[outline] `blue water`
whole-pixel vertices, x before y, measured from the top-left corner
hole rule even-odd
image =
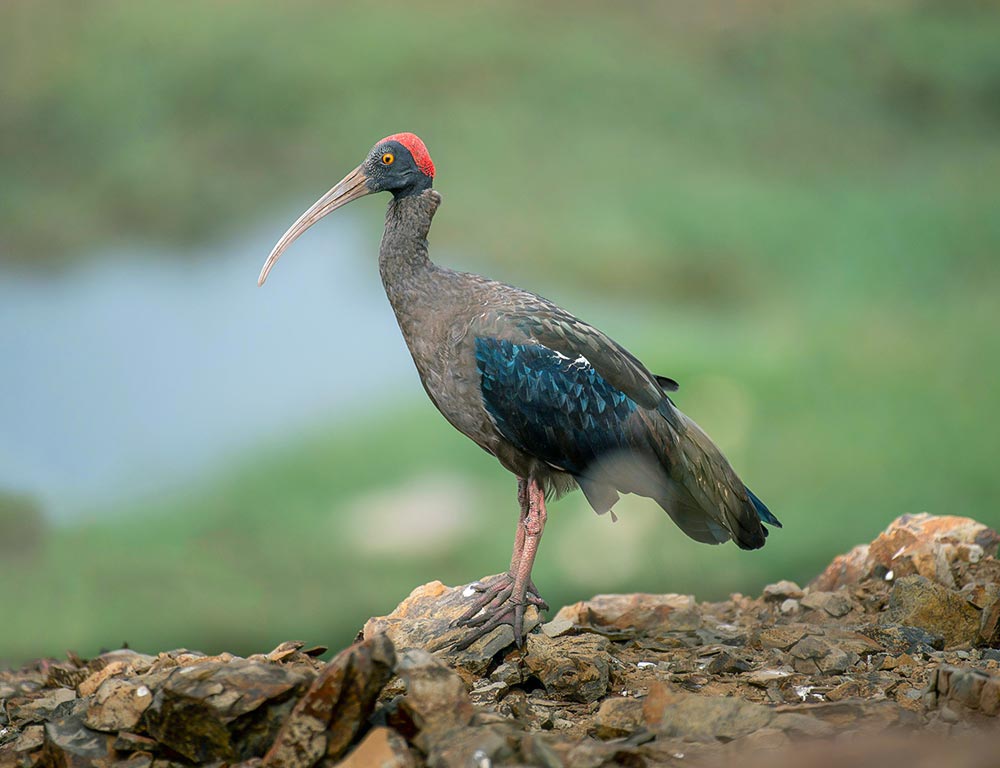
[[[0,487],[33,494],[54,519],[98,512],[109,503],[174,487],[231,460],[243,449],[324,424],[364,407],[367,399],[420,390],[378,278],[376,232],[361,231],[348,214],[324,221],[301,238],[281,260],[262,289],[256,286],[257,273],[271,246],[297,214],[293,212],[247,236],[196,252],[155,251],[103,254],[57,274],[0,270]]]

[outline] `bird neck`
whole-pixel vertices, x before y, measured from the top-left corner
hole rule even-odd
[[[435,268],[429,258],[427,238],[433,217],[440,203],[440,195],[431,188],[421,193],[391,200],[386,213],[385,228],[381,243],[379,264],[382,280],[390,300],[394,305],[407,294],[420,288]]]

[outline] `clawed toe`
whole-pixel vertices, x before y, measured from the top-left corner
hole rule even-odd
[[[523,629],[523,622],[525,605],[521,603],[515,603],[508,597],[495,606],[489,606],[487,610],[481,609],[479,613],[471,619],[455,622],[461,626],[473,627],[472,631],[457,640],[452,646],[454,650],[459,651],[467,649],[471,645],[497,628],[506,624],[512,627],[516,644],[519,648],[523,646],[525,635]]]
[[[477,582],[466,588],[478,593],[466,611],[454,622],[454,626],[470,628],[471,631],[459,638],[451,647],[455,650],[464,650],[498,627],[506,624],[512,627],[517,645],[521,647],[524,641],[524,612],[528,605],[534,606],[540,611],[548,610],[548,605],[538,594],[533,584],[529,584],[521,600],[514,595],[515,587],[513,577],[508,573],[499,576],[485,584]]]

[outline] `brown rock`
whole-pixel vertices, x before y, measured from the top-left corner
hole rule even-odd
[[[855,653],[847,652],[840,648],[834,647],[824,656],[816,661],[820,670],[825,674],[842,674],[859,661],[859,656]]]
[[[688,595],[635,593],[598,595],[591,599],[562,608],[555,619],[565,619],[579,625],[598,628],[647,633],[694,630],[701,626],[701,618],[694,598]]]
[[[923,698],[926,706],[953,713],[960,713],[971,710],[990,716],[996,716],[1000,710],[1000,676],[980,670],[957,667],[949,665],[941,665],[928,678],[928,683]]]
[[[46,763],[64,768],[89,768],[100,761],[109,762],[112,754],[114,737],[88,729],[83,722],[84,705],[80,704],[73,711],[45,724],[45,740],[43,748],[43,759]]]
[[[334,760],[344,754],[373,711],[378,694],[392,675],[395,655],[391,641],[385,635],[376,635],[344,650],[329,662],[291,712],[264,758],[264,765],[270,768],[308,768],[324,758]]]
[[[608,651],[610,644],[606,638],[596,635],[581,635],[552,639],[542,635],[529,635],[524,660],[525,666],[544,686],[548,694],[554,698],[588,703],[600,699],[608,689],[610,663]]]
[[[833,702],[837,702],[846,699],[856,697],[860,694],[860,686],[855,680],[848,680],[830,689],[826,694],[826,700]]]
[[[944,637],[946,647],[975,643],[979,635],[980,619],[977,610],[956,593],[937,584],[922,576],[917,575],[904,577],[896,581],[890,594],[888,608],[879,621],[880,625],[902,625],[915,626],[931,632],[939,633]]]
[[[838,618],[844,616],[851,611],[853,606],[849,598],[842,592],[820,591],[812,591],[800,600],[801,606],[815,610],[822,610],[831,616]]]
[[[604,700],[601,704],[595,718],[595,737],[605,740],[624,737],[644,727],[643,710],[643,701],[634,698],[612,697]]]
[[[770,627],[760,630],[757,635],[756,641],[762,648],[773,648],[785,650],[793,646],[803,638],[809,630],[808,626],[801,624],[790,624],[788,625]]]
[[[104,681],[113,676],[122,674],[127,670],[128,666],[126,662],[121,660],[117,660],[109,663],[105,666],[87,677],[77,687],[77,691],[81,697],[85,697],[93,695],[98,689]]]
[[[128,731],[133,729],[153,700],[152,692],[147,686],[133,681],[119,678],[109,677],[102,682],[89,705],[84,722],[90,729],[113,732],[123,730]]]
[[[314,674],[311,669],[238,658],[228,654],[212,658],[184,652],[173,658],[186,660],[183,665],[172,667],[162,666],[162,682],[154,693],[153,700],[143,715],[144,728],[147,733],[189,760],[197,762],[244,759],[260,754],[272,741],[292,706],[292,697],[306,689]],[[146,680],[155,675],[147,675],[141,679]]]
[[[508,625],[500,626],[462,651],[451,650],[450,645],[461,639],[469,630],[455,625],[457,620],[466,612],[475,593],[470,585],[449,588],[437,580],[416,588],[389,615],[369,619],[363,630],[363,638],[368,639],[378,634],[386,634],[397,649],[419,648],[438,653],[471,675],[479,675],[485,672],[496,655],[505,649],[514,645],[513,629]],[[534,606],[527,606],[524,619],[524,630],[529,632],[540,623],[540,614]],[[483,584],[498,577],[493,576],[484,579]]]
[[[988,527],[969,518],[920,514],[902,516],[896,520],[871,544],[857,547],[847,554],[835,558],[828,568],[809,585],[815,589],[830,590],[855,584],[869,578],[882,578],[891,571],[894,578],[918,574],[947,587],[956,587],[956,581],[953,572],[957,564],[975,562],[986,556],[996,555],[1000,535]]]
[[[926,653],[942,650],[945,645],[945,640],[942,634],[927,631],[922,628],[903,625],[889,625],[884,626],[868,625],[861,628],[864,635],[869,637],[887,651],[894,654],[909,653]],[[859,654],[866,651],[858,650]]]
[[[729,741],[746,736],[768,725],[775,713],[771,708],[736,698],[703,696],[698,694],[676,693],[666,703],[657,729],[662,736],[673,737],[696,742]]]
[[[1000,596],[992,596],[992,598],[984,601],[980,618],[979,643],[983,645],[994,647],[1000,646]]]
[[[515,754],[517,739],[510,724],[505,723],[464,728],[452,733],[451,737],[437,743],[428,755],[427,764],[429,768],[484,768],[495,765],[508,764]]]
[[[792,657],[800,659],[819,659],[825,656],[830,650],[829,644],[820,638],[813,636],[806,636],[787,651]]]
[[[157,742],[153,739],[133,732],[125,731],[120,731],[117,735],[114,744],[114,749],[121,752],[151,751],[156,748]]]
[[[16,706],[14,713],[18,719],[31,723],[41,722],[49,718],[57,707],[78,698],[73,690],[61,688],[56,689]]]
[[[45,728],[41,725],[32,725],[25,728],[13,743],[11,748],[13,752],[20,753],[30,752],[42,746],[45,738]]]
[[[765,600],[779,601],[783,601],[787,599],[801,599],[804,595],[804,591],[794,582],[787,580],[784,580],[765,586],[762,594]]]
[[[405,684],[406,693],[397,704],[399,711],[418,733],[412,741],[426,754],[445,741],[457,730],[467,725],[472,720],[474,709],[464,683],[457,673],[423,649],[409,649],[401,653],[396,671]]]
[[[349,753],[346,758],[336,764],[336,768],[413,768],[416,764],[404,739],[391,729],[383,727],[376,727],[370,731],[354,750]]]

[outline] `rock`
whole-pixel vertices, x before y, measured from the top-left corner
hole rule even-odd
[[[45,727],[41,725],[32,725],[26,727],[12,744],[11,750],[16,753],[24,753],[33,751],[42,746],[45,739]]]
[[[509,686],[520,684],[523,680],[523,674],[520,666],[509,662],[503,662],[490,675],[490,680],[497,682],[501,682]]]
[[[71,768],[89,768],[98,761],[110,762],[114,738],[87,728],[83,720],[85,707],[81,705],[76,707],[70,712],[45,724],[45,739],[43,749],[44,759],[55,765]]]
[[[624,737],[644,727],[643,702],[639,699],[614,697],[605,699],[601,704],[595,717],[595,729],[594,734],[597,738],[605,740]]]
[[[836,618],[844,616],[851,611],[853,606],[849,598],[841,592],[817,591],[812,591],[799,601],[802,607],[823,611]]]
[[[944,636],[922,628],[903,625],[889,625],[883,626],[867,625],[862,628],[862,632],[879,644],[886,650],[894,654],[907,653],[911,654],[926,653],[943,650],[945,643]]]
[[[784,615],[793,615],[799,612],[801,606],[799,601],[794,599],[785,599],[780,605],[779,611]]]
[[[401,653],[396,671],[405,684],[406,693],[397,703],[398,712],[417,733],[412,742],[427,755],[448,740],[456,730],[465,726],[472,720],[474,709],[465,685],[460,676],[441,661],[422,649],[410,649]]]
[[[882,578],[891,571],[895,578],[918,574],[945,587],[956,587],[955,571],[963,564],[974,564],[986,555],[994,556],[1000,543],[1000,535],[988,527],[969,518],[920,514],[902,516],[896,520],[871,544],[857,547],[850,552],[835,559],[826,570],[811,583],[810,587],[820,590],[831,590],[856,584],[868,578]]]
[[[707,742],[719,740],[729,741],[746,736],[768,725],[774,714],[771,708],[736,698],[714,697],[674,691],[663,699],[662,712],[654,727],[663,736],[680,738],[688,741]],[[652,713],[647,707],[644,712],[648,722]]]
[[[573,622],[565,618],[559,618],[541,625],[541,629],[542,633],[551,638],[555,638],[570,632],[575,626]]]
[[[699,628],[701,619],[694,598],[688,595],[668,594],[641,594],[617,594],[598,595],[590,600],[564,607],[558,612],[556,619],[565,619],[575,624],[608,630],[631,631],[642,633],[654,633],[672,631],[694,630]]]
[[[820,638],[813,636],[806,636],[792,647],[788,651],[791,656],[798,659],[820,659],[826,655],[830,650],[829,644]]]
[[[949,665],[942,665],[929,676],[924,699],[928,707],[940,709],[943,715],[947,711],[946,719],[961,719],[960,713],[971,711],[994,718],[1000,711],[1000,676],[979,670],[962,668]]]
[[[462,651],[452,651],[449,646],[467,633],[468,629],[455,626],[456,620],[467,611],[471,599],[476,594],[471,585],[448,587],[437,580],[417,588],[389,615],[369,619],[363,630],[363,638],[368,639],[378,634],[386,634],[397,649],[419,648],[438,653],[473,676],[482,674],[487,670],[495,656],[506,648],[514,646],[513,630],[508,624],[498,627]],[[528,633],[540,623],[540,614],[534,606],[528,606],[524,618],[524,629]],[[493,576],[483,580],[483,584],[499,577]]]
[[[919,575],[897,579],[890,593],[888,608],[879,621],[882,626],[894,624],[920,627],[927,631],[941,634],[945,640],[945,647],[974,643],[979,636],[980,619],[976,609],[954,592]]]
[[[785,650],[791,647],[801,640],[809,630],[808,625],[798,624],[790,624],[788,625],[768,627],[759,631],[756,638],[756,644],[763,648],[773,648]]]
[[[981,612],[978,642],[983,645],[992,646],[1000,646],[1000,595],[994,594],[980,604]],[[990,585],[995,589],[998,585]]]
[[[833,688],[826,692],[825,698],[829,701],[837,702],[842,700],[859,696],[861,690],[858,682],[852,680],[848,680]]]
[[[143,715],[144,731],[187,759],[198,762],[244,759],[261,754],[273,740],[281,724],[290,710],[292,697],[305,691],[313,676],[311,672],[283,665],[237,658],[230,655],[215,657],[199,657],[189,653],[175,657],[186,661],[183,665],[162,670],[165,678],[154,693],[152,702]]]
[[[112,732],[132,730],[139,722],[143,714],[152,702],[153,698],[151,691],[146,685],[123,679],[114,677],[105,679],[97,690],[87,710],[85,724],[95,730]]]
[[[767,687],[770,683],[787,678],[793,674],[792,670],[788,668],[783,668],[779,669],[763,669],[750,672],[745,678],[750,684],[761,687]]]
[[[765,586],[763,590],[763,596],[765,600],[782,601],[786,599],[793,599],[798,600],[804,596],[803,590],[793,581],[783,580],[776,583]]]
[[[475,726],[454,732],[451,737],[436,744],[428,756],[427,762],[428,768],[490,768],[494,765],[507,764],[515,754],[516,738],[511,727],[507,724],[495,725]]]
[[[30,723],[41,722],[49,718],[62,705],[77,699],[75,692],[69,689],[57,688],[55,690],[27,701],[15,707],[14,711],[17,718]]]
[[[122,674],[127,670],[128,666],[125,661],[119,660],[108,663],[107,665],[95,672],[79,683],[77,690],[81,697],[85,697],[93,695],[105,680],[116,675]]]
[[[383,727],[376,727],[371,730],[359,744],[346,758],[336,764],[336,768],[413,768],[416,763],[404,739],[393,730]]]
[[[375,635],[344,650],[330,661],[295,706],[264,757],[263,765],[269,768],[303,768],[314,765],[322,759],[335,760],[345,753],[373,711],[377,697],[391,676],[396,659],[392,643],[385,635]]]
[[[146,751],[151,752],[157,748],[157,743],[154,739],[131,732],[125,731],[120,731],[117,735],[114,744],[114,749],[121,752],[127,752]]]
[[[524,661],[525,666],[542,684],[549,695],[555,698],[589,703],[603,697],[608,687],[610,661],[608,651],[610,644],[606,638],[593,635],[583,635],[551,639],[542,635],[530,635],[528,639]]]

